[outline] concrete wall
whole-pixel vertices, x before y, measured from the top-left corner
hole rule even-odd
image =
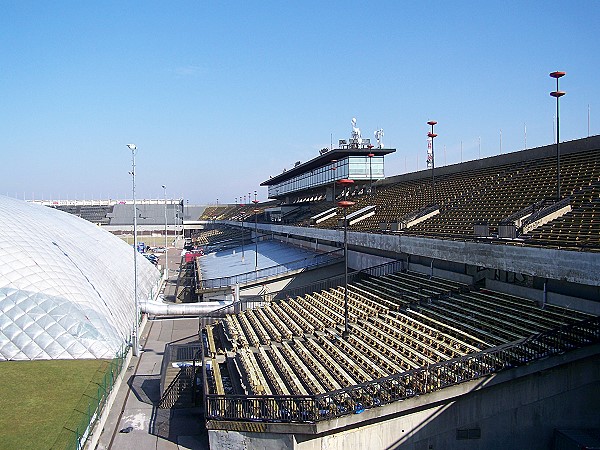
[[[351,270],[360,270],[393,261],[394,259],[389,257],[374,255],[349,249],[348,254],[348,265]],[[330,241],[326,241],[322,239],[314,238],[308,240],[295,238],[294,235],[287,235],[285,236],[276,236],[275,238],[284,242],[314,251],[323,252],[328,252],[336,250],[343,247],[343,241],[340,246],[330,245]]]
[[[592,301],[570,296],[560,294],[548,291],[546,301],[549,304],[565,307],[597,315],[600,315],[600,302]],[[543,293],[541,290],[515,284],[502,282],[497,280],[486,279],[486,287],[492,290],[507,293],[513,295],[522,297],[537,301],[540,305],[544,302]]]
[[[462,274],[439,269],[434,266],[433,271],[433,276],[462,283],[469,285],[473,284],[473,276],[466,274]],[[431,275],[431,267],[418,264],[410,263],[408,267],[408,270],[420,273],[427,275]]]
[[[489,241],[459,241],[400,235],[348,232],[348,244],[353,250],[368,254],[391,257],[391,255],[416,255],[439,260],[466,264],[471,266],[502,270],[522,274],[595,286],[600,286],[600,258],[597,253],[500,244]],[[291,238],[298,236],[332,242],[343,243],[343,230],[296,227],[282,225],[260,224],[259,228],[264,232],[275,232]]]
[[[345,416],[336,420],[305,426],[311,432],[293,432],[295,426],[286,424],[248,424],[261,427],[264,432],[208,430],[211,448],[324,450],[361,449],[408,449],[412,450],[465,449],[518,449],[539,450],[551,448],[553,432],[558,428],[600,428],[600,346],[593,346],[543,360],[483,379],[454,386],[422,396],[365,411],[361,414]],[[481,437],[474,439],[457,439],[458,430],[478,431]],[[282,432],[277,439],[277,428]]]

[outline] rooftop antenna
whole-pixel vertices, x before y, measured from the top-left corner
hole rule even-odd
[[[352,126],[352,131],[351,138],[357,140],[354,142],[358,144],[358,145],[362,144],[362,141],[360,128],[356,127],[356,122],[357,124],[356,118],[352,118],[351,122]]]
[[[374,134],[376,139],[378,143],[378,148],[384,148],[384,143],[383,145],[382,139],[384,135],[384,133],[383,129],[379,129],[374,132]]]

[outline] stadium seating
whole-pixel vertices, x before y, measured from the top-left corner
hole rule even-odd
[[[207,331],[207,348],[212,358],[228,349],[234,350],[240,370],[241,385],[246,390],[237,394],[256,395],[316,395],[467,355],[590,318],[591,315],[556,306],[547,305],[542,309],[533,301],[489,290],[471,290],[466,285],[413,272],[399,272],[386,276],[365,278],[350,284],[348,292],[350,335],[347,339],[340,338],[344,324],[343,299],[344,290],[341,286],[302,296],[271,302],[262,307],[230,315]],[[220,370],[212,370],[210,392],[222,391],[223,380],[218,381]]]
[[[499,224],[507,217],[537,202],[556,197],[556,160],[552,157],[543,158],[439,175],[435,178],[436,200],[440,213],[400,232],[413,235],[455,239],[475,239],[474,223],[486,224],[492,237],[497,236]],[[600,151],[594,150],[564,155],[561,159],[561,194],[572,198],[573,211],[547,224],[520,237],[520,244],[545,245],[576,248],[586,250],[600,250],[600,229],[595,220],[590,220],[600,214]],[[425,173],[421,178],[391,183],[387,181],[378,183],[375,193],[353,196],[355,205],[349,208],[348,215],[368,206],[376,206],[376,214],[348,227],[350,230],[368,232],[389,232],[397,230],[397,225],[404,218],[432,204],[431,178]],[[332,203],[323,201],[311,205],[311,212],[313,216],[331,207]],[[321,228],[337,228],[338,215],[315,225]],[[295,225],[309,225],[305,220]]]

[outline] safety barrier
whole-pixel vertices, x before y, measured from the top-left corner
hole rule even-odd
[[[91,438],[92,433],[103,412],[109,396],[113,389],[124,366],[130,346],[123,346],[117,353],[115,357],[108,363],[101,381],[97,382],[93,382],[94,386],[94,394],[87,392],[81,398],[71,416],[70,422],[75,426],[65,425],[52,448],[62,448],[66,450],[78,450],[83,449]]]
[[[333,251],[297,260],[291,262],[244,273],[231,276],[204,280],[199,280],[198,289],[215,289],[233,286],[237,284],[243,284],[259,280],[265,278],[281,275],[291,271],[307,268],[314,268],[343,260],[343,251],[338,250]]]

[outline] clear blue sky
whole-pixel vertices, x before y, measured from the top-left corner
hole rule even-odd
[[[193,204],[225,202],[258,189],[260,199],[266,199],[266,190],[257,185],[299,160],[314,158],[319,149],[350,135],[352,117],[356,117],[363,136],[373,138],[374,129],[384,128],[384,144],[398,150],[386,160],[386,176],[425,167],[427,120],[437,120],[436,166],[458,162],[463,141],[463,160],[477,158],[481,137],[481,157],[499,154],[501,129],[503,153],[524,148],[526,126],[528,147],[552,143],[555,101],[548,93],[556,88],[548,72],[567,71],[559,86],[568,93],[561,101],[561,141],[584,137],[588,132],[588,104],[591,112],[591,135],[600,133],[600,55],[597,28],[600,21],[600,1],[429,2],[281,1],[160,1],[40,1],[0,0],[0,149],[2,161],[0,193],[21,198],[131,198],[131,155],[125,144],[137,143],[137,197],[162,198],[162,184],[166,184],[168,196],[181,196]]]

